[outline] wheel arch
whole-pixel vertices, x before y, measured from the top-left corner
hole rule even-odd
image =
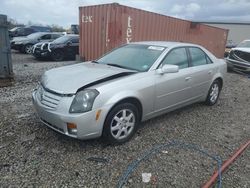
[[[224,82],[223,84],[223,80],[222,77],[218,77],[214,79],[217,80],[218,80],[220,84],[221,88],[222,89]]]
[[[136,106],[134,107],[137,107],[139,114],[139,121],[141,121],[143,112],[143,107],[141,102],[138,98],[134,97],[128,97],[121,99],[115,103],[114,104],[110,109],[108,113],[107,114],[106,119],[108,115],[112,109],[116,106],[120,104],[126,103],[130,103],[134,105]]]

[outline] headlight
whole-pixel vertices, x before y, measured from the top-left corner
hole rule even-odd
[[[81,91],[77,93],[71,105],[69,112],[72,113],[81,113],[86,112],[91,110],[95,99],[98,95],[100,93],[96,90],[91,89],[88,89]]]
[[[37,98],[41,101],[42,100],[42,96],[44,92],[44,90],[42,86],[40,85],[38,85],[38,87],[36,89]]]

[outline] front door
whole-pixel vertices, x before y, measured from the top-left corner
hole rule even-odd
[[[156,92],[155,107],[155,111],[162,111],[174,108],[183,104],[191,100],[192,94],[191,90],[191,86],[192,76],[189,70],[189,63],[186,49],[184,47],[180,48],[177,48],[172,50],[168,53],[163,61],[161,66],[165,64],[179,65],[179,72],[175,73],[167,73],[162,75],[156,74],[155,76]]]

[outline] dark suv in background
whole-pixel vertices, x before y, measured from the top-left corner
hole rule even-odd
[[[25,37],[15,37],[11,42],[11,48],[19,51],[22,53],[26,53],[30,54],[32,53],[32,49],[33,45],[38,43],[41,42],[49,42],[54,40],[64,35],[62,34],[64,33],[60,33],[42,32],[38,32],[31,34]]]
[[[50,27],[42,26],[35,26],[31,25],[31,26],[22,27],[18,27],[12,28],[13,29],[9,30],[9,34],[10,38],[22,36],[26,36],[36,32],[52,32],[52,29]]]
[[[51,59],[55,61],[61,61],[67,59],[75,59],[76,54],[79,54],[79,35],[68,34],[57,39],[52,42],[49,42],[39,43],[33,46],[33,48],[32,53],[35,58],[40,59]]]

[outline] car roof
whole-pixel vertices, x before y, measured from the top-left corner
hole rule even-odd
[[[170,47],[185,46],[200,46],[195,44],[189,43],[178,42],[166,41],[142,41],[140,42],[134,42],[129,44],[139,44],[159,46],[170,48]]]
[[[65,36],[75,37],[79,37],[79,35],[75,34],[66,34]]]
[[[63,33],[61,32],[36,32],[34,33],[41,34],[59,34],[63,35]],[[33,34],[33,33],[32,32],[32,34]]]

